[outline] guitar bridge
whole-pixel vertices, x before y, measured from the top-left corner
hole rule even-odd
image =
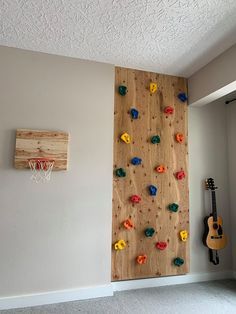
[[[222,239],[222,236],[211,236],[211,239]]]

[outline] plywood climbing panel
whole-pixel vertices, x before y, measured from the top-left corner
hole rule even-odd
[[[189,241],[188,236],[189,228],[188,163],[187,105],[187,85],[186,80],[182,78],[123,68],[116,67],[115,80],[114,140],[114,168],[113,191],[112,262],[112,281],[173,275],[188,273],[189,267]]]

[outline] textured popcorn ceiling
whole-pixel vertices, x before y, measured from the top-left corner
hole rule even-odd
[[[86,0],[0,0],[0,44],[8,46],[92,60],[105,62],[123,66],[177,75],[188,76],[193,73],[236,42],[236,0]]]

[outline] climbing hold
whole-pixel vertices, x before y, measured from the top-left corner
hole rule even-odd
[[[174,265],[179,267],[183,265],[184,263],[184,259],[183,259],[179,257],[178,257],[174,259]]]
[[[188,98],[186,94],[187,93],[182,92],[178,94],[178,99],[183,102],[186,102]]]
[[[126,246],[126,242],[124,240],[121,240],[117,241],[114,245],[114,249],[117,250],[123,250]]]
[[[138,256],[137,256],[136,260],[138,264],[145,264],[147,260],[147,255],[140,255]]]
[[[165,173],[166,171],[166,167],[162,165],[160,165],[155,168],[156,172],[161,173]]]
[[[183,143],[184,139],[184,135],[181,133],[177,133],[175,136],[176,141],[179,143]]]
[[[123,222],[124,227],[128,230],[131,230],[134,226],[133,221],[132,223],[131,219],[128,219]]]
[[[140,203],[141,199],[142,198],[138,195],[133,195],[130,197],[130,201],[133,203]]]
[[[135,158],[132,158],[131,163],[134,165],[140,165],[142,161],[142,159],[137,157],[133,157]]]
[[[177,172],[175,176],[176,176],[177,180],[181,180],[185,178],[185,176],[186,176],[184,171],[180,170],[182,171]]]
[[[145,232],[145,236],[150,238],[151,237],[153,236],[155,232],[154,228],[147,228],[146,230],[145,228],[144,234]]]
[[[162,250],[166,249],[167,245],[167,243],[165,242],[157,242],[156,244],[156,248],[160,250]]]
[[[131,143],[131,138],[129,134],[127,133],[123,133],[120,138],[121,138],[121,140],[125,142],[127,144]]]
[[[186,242],[188,237],[188,233],[187,230],[184,230],[180,231],[180,239],[184,242]]]
[[[123,85],[120,85],[118,89],[120,95],[125,96],[127,92],[127,87]]]
[[[173,212],[177,212],[179,207],[179,205],[175,203],[171,203],[173,204],[169,204],[168,209],[169,207],[169,210]]]
[[[116,176],[121,177],[125,177],[126,175],[126,173],[124,169],[122,168],[118,168],[117,170],[116,168],[115,174],[116,172]]]
[[[159,144],[160,142],[160,136],[158,135],[154,135],[156,136],[152,136],[151,139],[151,143],[154,144]]]
[[[157,192],[157,187],[153,186],[155,185],[150,185],[149,188],[149,192],[151,196],[156,196]]]
[[[138,110],[137,110],[134,108],[132,108],[130,112],[132,119],[138,119],[139,114]]]
[[[170,106],[166,106],[164,109],[164,113],[169,114],[169,115],[173,114],[174,110],[174,108]]]
[[[150,93],[153,94],[157,91],[157,83],[155,83],[151,82],[150,85]]]

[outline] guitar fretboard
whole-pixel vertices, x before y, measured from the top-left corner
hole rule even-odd
[[[213,221],[216,222],[217,222],[217,215],[216,200],[216,195],[215,190],[210,191],[213,193],[211,193],[212,195],[212,209]]]

